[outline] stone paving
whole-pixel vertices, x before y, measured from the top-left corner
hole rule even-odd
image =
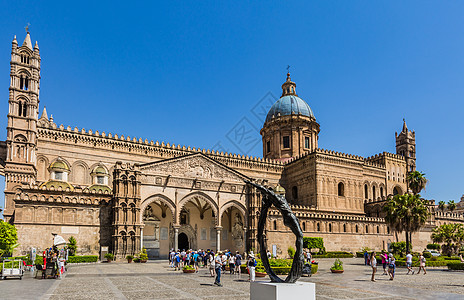
[[[168,267],[166,261],[151,261],[145,264],[106,263],[71,265],[65,277],[61,280],[48,280],[34,279],[29,273],[23,280],[9,279],[0,282],[0,299],[158,299],[249,299],[249,284],[247,275],[240,276],[225,274],[222,278],[223,287],[218,287],[212,284],[214,280],[205,268],[196,274],[184,274]],[[376,282],[370,282],[370,268],[362,265],[362,259],[343,259],[345,271],[343,274],[332,274],[329,269],[334,259],[320,259],[318,274],[312,277],[304,277],[300,280],[316,283],[316,294],[318,299],[383,299],[387,297],[397,299],[464,299],[464,272],[451,272],[441,268],[429,268],[427,275],[406,275],[406,269],[398,268],[395,280],[391,281],[379,271]]]

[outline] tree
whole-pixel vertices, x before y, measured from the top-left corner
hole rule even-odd
[[[442,200],[443,201],[439,201],[438,206],[439,209],[443,212],[446,207],[446,205],[444,201]]]
[[[461,224],[445,224],[438,227],[434,228],[431,236],[432,240],[436,243],[443,243],[441,247],[443,252],[450,256],[456,253],[464,243],[464,226]]]
[[[454,200],[449,200],[448,203],[448,207],[451,212],[453,212],[456,208],[456,204]]]
[[[423,190],[425,190],[426,185],[428,181],[425,176],[425,173],[422,173],[418,171],[413,171],[408,174],[407,179],[408,184],[414,195],[418,194]]]
[[[427,207],[426,201],[420,198],[420,195],[404,194],[406,195],[396,195],[392,198],[388,199],[383,209],[386,214],[385,219],[386,223],[393,229],[398,232],[404,231],[406,235],[406,249],[410,251],[410,239],[412,233],[420,230],[425,224],[427,219],[430,214]]]
[[[72,236],[71,236],[68,241],[69,241],[68,246],[68,247],[70,251],[70,256],[75,255],[75,254],[77,250],[77,243],[76,239]]]
[[[18,246],[17,241],[18,240],[17,236],[17,232],[15,226],[9,223],[2,220],[0,220],[0,256],[1,256],[8,253],[12,254],[13,250]]]

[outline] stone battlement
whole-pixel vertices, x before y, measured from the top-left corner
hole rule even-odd
[[[38,132],[39,138],[46,139],[53,141],[57,140],[71,142],[74,144],[87,144],[95,148],[110,149],[113,151],[119,151],[135,154],[156,156],[165,159],[201,152],[231,166],[244,167],[258,169],[266,169],[273,168],[279,171],[284,167],[282,162],[270,159],[217,151],[186,146],[177,145],[158,141],[149,141],[145,139],[115,134],[89,130],[74,128],[73,130],[69,125],[65,128],[62,124],[58,127],[54,123],[48,127],[38,127]]]

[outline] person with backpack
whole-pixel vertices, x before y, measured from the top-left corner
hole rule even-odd
[[[213,251],[210,251],[207,256],[208,256],[209,270],[212,278],[213,277],[215,276],[215,256]]]
[[[390,278],[390,280],[394,280],[396,266],[396,262],[395,258],[392,253],[389,254],[388,267],[389,267],[388,271]]]
[[[250,282],[254,282],[255,280],[255,270],[257,263],[257,262],[254,257],[254,255],[252,252],[249,256],[248,263],[247,261],[247,266],[249,273],[250,277],[249,280]]]
[[[419,269],[417,273],[418,274],[419,274],[421,269],[423,269],[424,273],[425,276],[426,274],[427,273],[425,268],[426,264],[426,259],[421,253],[419,263]]]
[[[222,256],[222,252],[220,251],[219,250],[214,260],[215,266],[216,278],[214,284],[218,286],[222,287],[222,285],[220,281],[221,277],[221,268],[223,264]]]

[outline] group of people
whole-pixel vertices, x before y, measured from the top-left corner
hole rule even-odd
[[[169,263],[171,268],[175,268],[175,270],[179,270],[186,266],[190,266],[194,268],[197,273],[200,267],[204,268],[208,267],[210,272],[211,277],[216,277],[214,284],[222,287],[221,280],[221,273],[225,272],[227,268],[231,275],[236,274],[240,275],[242,263],[245,258],[247,260],[246,265],[249,275],[249,281],[255,281],[255,270],[257,263],[253,252],[251,252],[247,255],[246,253],[240,254],[239,250],[234,253],[229,250],[215,252],[209,249],[205,250],[200,249],[198,250],[177,250],[171,249],[169,256]]]
[[[384,250],[381,252],[380,257],[384,272],[383,275],[389,275],[390,280],[394,280],[396,267],[396,260],[392,253],[387,254]],[[375,275],[377,271],[377,265],[378,263],[376,257],[376,252],[374,251],[369,255],[366,250],[364,254],[365,262],[366,265],[370,265],[372,268],[372,272],[371,281],[375,282]],[[412,276],[415,272],[412,268],[412,258],[413,258],[412,254],[408,250],[406,257],[406,265],[408,270],[407,275],[412,272]],[[426,258],[421,254],[419,258],[419,268],[416,274],[420,274],[420,271],[423,270],[424,275],[427,273],[425,268],[426,264]]]
[[[59,249],[55,246],[48,248],[43,251],[43,272],[47,269],[51,270],[51,275],[57,277],[61,279],[63,274],[66,270],[65,265],[69,255],[69,251],[66,247]],[[44,273],[43,276],[47,275],[49,274]]]

